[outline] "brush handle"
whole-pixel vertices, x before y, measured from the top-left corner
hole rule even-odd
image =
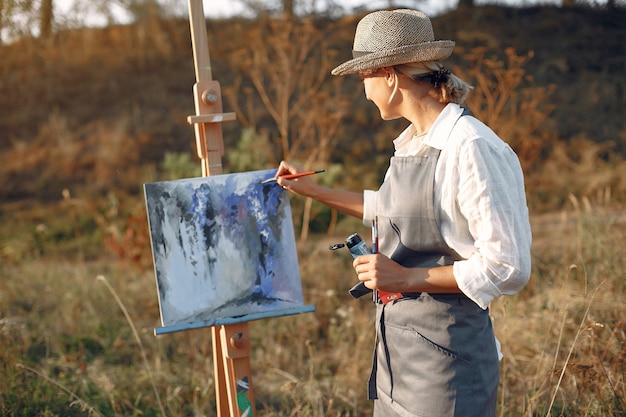
[[[277,178],[271,178],[260,182],[263,184],[273,182],[277,180],[278,178],[289,179],[296,179],[302,177],[320,173],[325,172],[324,168],[319,170],[311,171],[310,171],[292,174],[283,175]]]

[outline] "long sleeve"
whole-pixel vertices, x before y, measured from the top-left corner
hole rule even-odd
[[[457,261],[452,268],[459,288],[482,308],[486,308],[492,300],[501,296],[514,294],[526,285],[530,277],[531,261],[530,253],[531,235],[525,196],[522,171],[517,156],[504,142],[477,137],[464,141],[456,154],[456,170],[452,170],[451,193],[456,196],[455,212],[451,212],[448,228],[454,233],[445,233],[450,243],[467,260]],[[464,228],[469,235],[464,243],[461,238]],[[442,200],[450,202],[451,196]]]

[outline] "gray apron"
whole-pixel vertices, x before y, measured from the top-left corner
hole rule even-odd
[[[375,353],[369,385],[369,399],[375,399],[374,417],[406,416],[439,417],[494,417],[499,375],[497,350],[488,311],[482,309],[463,294],[404,293],[401,299],[385,304],[377,301]],[[435,169],[440,151],[431,147],[422,157],[392,157],[388,176],[378,192],[377,211],[380,252],[406,267],[425,267],[451,264],[462,258],[445,243],[441,235],[433,191]]]

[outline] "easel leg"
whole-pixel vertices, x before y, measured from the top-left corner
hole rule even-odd
[[[226,382],[228,393],[228,402],[230,405],[230,417],[253,417],[255,409],[254,395],[251,374],[251,369],[249,361],[250,346],[248,332],[248,323],[244,323],[222,326],[220,328],[220,338],[222,345],[223,365],[226,376]]]
[[[226,375],[224,366],[221,336],[220,331],[218,327],[211,327],[212,336],[212,340],[214,372],[216,399],[216,408],[218,417],[228,417],[231,415],[229,409],[228,392]]]

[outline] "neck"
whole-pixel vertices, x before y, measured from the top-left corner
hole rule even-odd
[[[432,125],[447,104],[439,102],[439,96],[430,84],[416,81],[406,76],[400,76],[395,78],[398,89],[393,99],[396,117],[402,117],[411,122],[415,129],[417,135],[423,134],[429,131]],[[393,88],[392,83],[389,88]]]
[[[428,131],[446,105],[440,102],[434,94],[432,86],[426,83],[417,82],[407,77],[398,77],[401,98],[398,109],[401,115],[412,123],[418,135]]]
[[[445,105],[433,99],[425,99],[420,101],[420,103],[409,107],[404,117],[412,123],[416,131],[416,135],[424,134],[429,131],[431,127],[445,106]]]

